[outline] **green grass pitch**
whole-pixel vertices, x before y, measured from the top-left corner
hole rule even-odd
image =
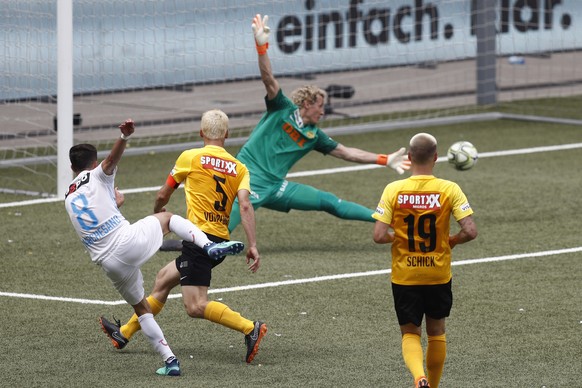
[[[0,293],[2,344],[0,355],[0,386],[21,387],[110,386],[267,387],[410,387],[413,383],[401,357],[400,334],[393,309],[389,274],[373,274],[391,267],[388,247],[372,243],[372,223],[339,220],[323,213],[293,211],[287,214],[261,209],[256,213],[262,267],[256,275],[247,271],[243,257],[231,257],[214,271],[210,299],[220,300],[248,318],[266,320],[269,331],[253,364],[245,364],[243,335],[209,322],[188,318],[179,297],[171,298],[157,319],[173,349],[181,361],[183,376],[174,379],[154,375],[162,361],[139,332],[122,352],[114,349],[100,330],[97,317],[114,315],[124,321],[132,314],[130,306],[99,303],[121,300],[105,277],[91,261],[75,235],[61,202],[0,208],[1,239],[0,260]],[[517,257],[513,259],[453,266],[454,306],[447,324],[448,354],[441,387],[516,387],[567,387],[580,380],[582,352],[582,252],[574,249],[582,246],[580,229],[582,149],[569,150],[483,157],[471,171],[460,172],[445,163],[437,163],[435,175],[458,182],[471,201],[480,234],[476,240],[453,250],[454,262],[483,258]],[[574,126],[508,121],[498,121],[344,136],[335,138],[344,144],[386,154],[406,144],[414,133],[424,131],[434,134],[439,142],[439,155],[444,156],[449,145],[458,140],[470,140],[483,155],[499,151],[565,144],[582,143],[582,129]],[[292,178],[374,208],[386,183],[400,177],[390,169],[374,169]],[[178,155],[174,153],[123,158],[117,177],[120,190],[161,185]],[[152,212],[155,192],[128,194],[122,212],[132,222]],[[299,162],[293,171],[305,171],[353,165],[314,153]],[[146,292],[151,288],[156,271],[175,257],[175,253],[159,252],[143,268]],[[184,200],[177,192],[167,209],[185,215]],[[299,282],[304,279],[345,274],[358,274],[324,281]],[[236,291],[229,288],[254,284],[258,288]],[[241,227],[231,237],[245,240]],[[2,203],[14,201],[10,196],[1,196]],[[64,298],[46,300],[37,296]],[[82,298],[95,303],[79,303]]]

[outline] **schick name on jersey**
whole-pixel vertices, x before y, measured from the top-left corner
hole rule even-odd
[[[439,209],[441,208],[440,199],[440,193],[399,193],[397,199],[398,203],[401,208],[421,209],[424,210]]]
[[[222,159],[210,156],[201,156],[201,163],[204,169],[211,169],[215,171],[223,173],[227,175],[233,176],[237,176],[236,166],[235,162]]]

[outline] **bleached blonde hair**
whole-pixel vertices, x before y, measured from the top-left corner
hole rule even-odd
[[[229,127],[229,119],[227,115],[222,111],[218,109],[214,109],[208,111],[203,114],[201,121],[201,129],[205,137],[215,140],[225,138]]]
[[[318,96],[322,96],[325,102],[327,94],[324,90],[314,85],[304,85],[294,90],[291,94],[291,98],[293,102],[296,106],[301,108],[306,101],[311,103],[315,103]]]

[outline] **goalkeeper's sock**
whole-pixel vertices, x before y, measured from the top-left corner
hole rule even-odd
[[[244,333],[245,335],[251,332],[254,328],[254,323],[251,321],[241,316],[240,313],[232,311],[229,307],[219,302],[212,301],[207,304],[204,313],[204,318],[210,321],[240,332]]]
[[[428,342],[426,359],[428,378],[431,388],[438,388],[443,371],[446,355],[447,346],[446,341],[446,334],[436,336],[428,336]]]
[[[348,201],[340,200],[337,206],[337,213],[338,217],[348,220],[354,220],[372,222],[376,220],[371,216],[374,212],[366,207],[356,203]]]
[[[125,338],[129,340],[135,333],[141,329],[141,326],[138,319],[138,316],[134,313],[127,323],[120,328],[120,332]],[[160,313],[165,304],[159,301],[151,295],[147,297],[147,300],[150,305],[152,310],[152,314],[155,316]]]
[[[415,381],[425,375],[423,364],[423,352],[421,344],[421,338],[418,334],[407,333],[402,335],[402,350],[403,358],[407,367],[413,376]]]
[[[186,241],[192,242],[199,247],[203,248],[206,244],[211,243],[206,234],[202,231],[190,221],[178,215],[173,215],[170,219],[169,225],[169,229],[180,237]]]
[[[362,205],[352,202],[343,200],[328,192],[318,192],[318,197],[320,205],[318,210],[322,210],[342,219],[375,222],[375,219],[371,216],[374,212]]]

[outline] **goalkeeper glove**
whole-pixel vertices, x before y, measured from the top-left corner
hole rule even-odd
[[[389,166],[398,172],[398,174],[403,174],[405,170],[409,170],[411,163],[406,154],[406,150],[403,146],[402,148],[395,152],[391,154],[378,156],[377,164]]]
[[[267,25],[268,19],[268,14],[261,18],[260,14],[255,15],[255,16],[251,27],[254,35],[256,46],[257,51],[259,55],[265,55],[268,48],[268,42],[270,33],[270,29]]]

